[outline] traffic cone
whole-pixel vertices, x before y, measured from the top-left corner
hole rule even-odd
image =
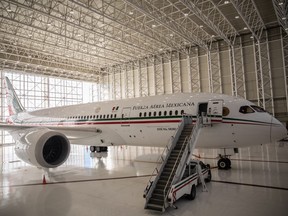
[[[43,177],[42,184],[47,184],[46,179],[44,174]]]

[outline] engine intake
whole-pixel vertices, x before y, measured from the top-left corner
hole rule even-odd
[[[30,164],[38,167],[49,168],[54,168],[59,166],[64,163],[67,159],[70,153],[70,145],[69,141],[65,135],[56,131],[51,130],[41,128],[43,129],[34,129],[27,132],[22,136],[16,144],[15,151],[18,157],[24,161]]]

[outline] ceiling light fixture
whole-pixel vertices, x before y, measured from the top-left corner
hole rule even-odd
[[[224,1],[224,4],[229,4],[231,2],[228,1]]]
[[[236,19],[239,19],[239,16],[235,16]]]

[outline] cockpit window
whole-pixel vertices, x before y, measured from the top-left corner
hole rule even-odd
[[[257,112],[266,112],[263,108],[258,106],[252,105],[250,106]]]
[[[239,112],[245,114],[252,113],[256,112],[249,106],[241,106],[239,110]]]

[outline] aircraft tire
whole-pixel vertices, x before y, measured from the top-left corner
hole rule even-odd
[[[190,200],[194,200],[196,196],[196,187],[193,183],[190,194],[188,196],[189,201]]]
[[[208,171],[208,176],[205,180],[206,182],[210,182],[212,178],[211,170]]]
[[[90,150],[93,154],[96,150],[96,147],[94,146],[90,146]]]
[[[225,158],[227,162],[227,169],[230,169],[231,167],[231,160],[229,158]]]
[[[228,162],[229,158],[228,160],[226,158],[222,158],[220,159],[219,159],[217,164],[219,169],[228,169],[229,165],[229,160]]]

